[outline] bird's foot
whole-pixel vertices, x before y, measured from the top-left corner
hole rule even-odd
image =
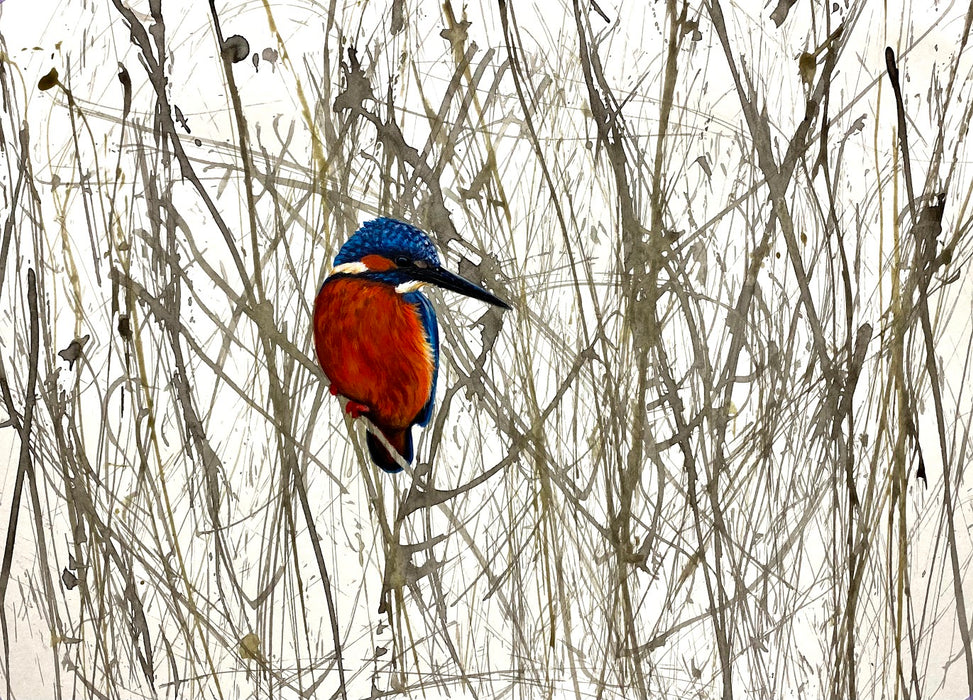
[[[356,419],[370,411],[369,407],[363,404],[350,400],[349,400],[345,407],[346,413],[350,414],[352,418]]]

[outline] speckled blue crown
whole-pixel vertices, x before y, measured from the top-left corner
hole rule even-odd
[[[435,266],[440,266],[439,257],[431,241],[423,231],[409,224],[389,218],[379,218],[365,222],[353,236],[349,238],[341,248],[334,260],[334,266],[346,263],[359,261],[366,255],[377,254],[392,259],[397,255],[404,255],[413,260],[421,260]]]

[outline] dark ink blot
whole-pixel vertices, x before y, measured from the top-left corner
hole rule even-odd
[[[708,181],[712,179],[712,170],[708,162],[707,158],[705,153],[697,158],[694,162],[694,164],[698,164],[705,174]]]
[[[221,49],[224,57],[235,63],[245,60],[250,54],[250,49],[248,41],[242,35],[234,35],[229,37],[224,41]]]
[[[191,130],[185,117],[181,110],[178,106],[174,106],[175,117],[176,121],[180,124],[187,134],[191,133]]]
[[[692,20],[687,20],[682,23],[682,34],[685,35],[691,33],[691,40],[694,42],[699,42],[702,38],[702,34],[700,30],[698,21]]]
[[[69,364],[69,370],[73,370],[73,364],[81,357],[83,348],[90,338],[89,334],[83,337],[75,339],[64,349],[57,354]]]
[[[52,68],[49,72],[38,81],[38,88],[42,91],[48,90],[58,84],[58,73],[56,68]]]
[[[127,117],[129,113],[131,104],[132,88],[131,78],[124,65],[119,62],[119,69],[118,78],[123,87],[123,119]]]
[[[348,47],[348,64],[342,63],[342,69],[345,75],[345,88],[335,99],[333,108],[336,113],[340,113],[346,110],[358,110],[363,109],[363,100],[372,97],[371,87],[363,69],[357,57],[357,50],[353,47]]]
[[[79,583],[79,579],[70,571],[66,567],[62,571],[61,580],[63,585],[69,590],[73,590]]]
[[[779,29],[786,19],[788,14],[792,7],[796,4],[797,0],[779,0],[775,10],[769,15]]]
[[[462,50],[468,38],[468,30],[472,23],[465,19],[459,22],[451,21],[451,26],[439,32],[441,37],[448,40],[454,46]]]
[[[274,48],[266,47],[261,53],[261,58],[266,62],[273,64],[279,59],[279,54]]]
[[[253,660],[260,661],[263,657],[260,651],[260,646],[261,642],[259,637],[253,633],[249,633],[240,640],[238,651],[241,658],[245,660]]]
[[[199,138],[195,138],[194,140],[194,144],[198,147],[202,145],[202,143],[200,139]]]
[[[123,314],[119,316],[117,328],[119,334],[123,339],[127,341],[131,340],[131,329],[128,315]]]
[[[496,313],[492,308],[487,310],[477,321],[482,327],[481,335],[482,341],[482,351],[477,359],[479,363],[481,357],[484,361],[486,356],[493,348],[500,334],[502,327],[502,314]]]
[[[393,0],[393,6],[392,4],[390,30],[393,35],[398,34],[404,28],[404,0]]]
[[[799,69],[802,80],[808,87],[812,87],[816,71],[816,57],[813,53],[803,52],[799,58]]]

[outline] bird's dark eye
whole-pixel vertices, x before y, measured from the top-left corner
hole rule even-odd
[[[404,267],[409,265],[410,261],[408,257],[404,256],[398,256],[394,258],[394,263],[399,267]]]

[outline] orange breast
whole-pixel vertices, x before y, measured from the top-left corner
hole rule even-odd
[[[410,426],[429,399],[432,387],[433,365],[430,348],[416,306],[405,301],[390,285],[351,277],[339,277],[325,282],[316,299],[314,314],[314,336],[319,361],[337,393],[369,407],[369,418],[380,426],[401,429]]]

